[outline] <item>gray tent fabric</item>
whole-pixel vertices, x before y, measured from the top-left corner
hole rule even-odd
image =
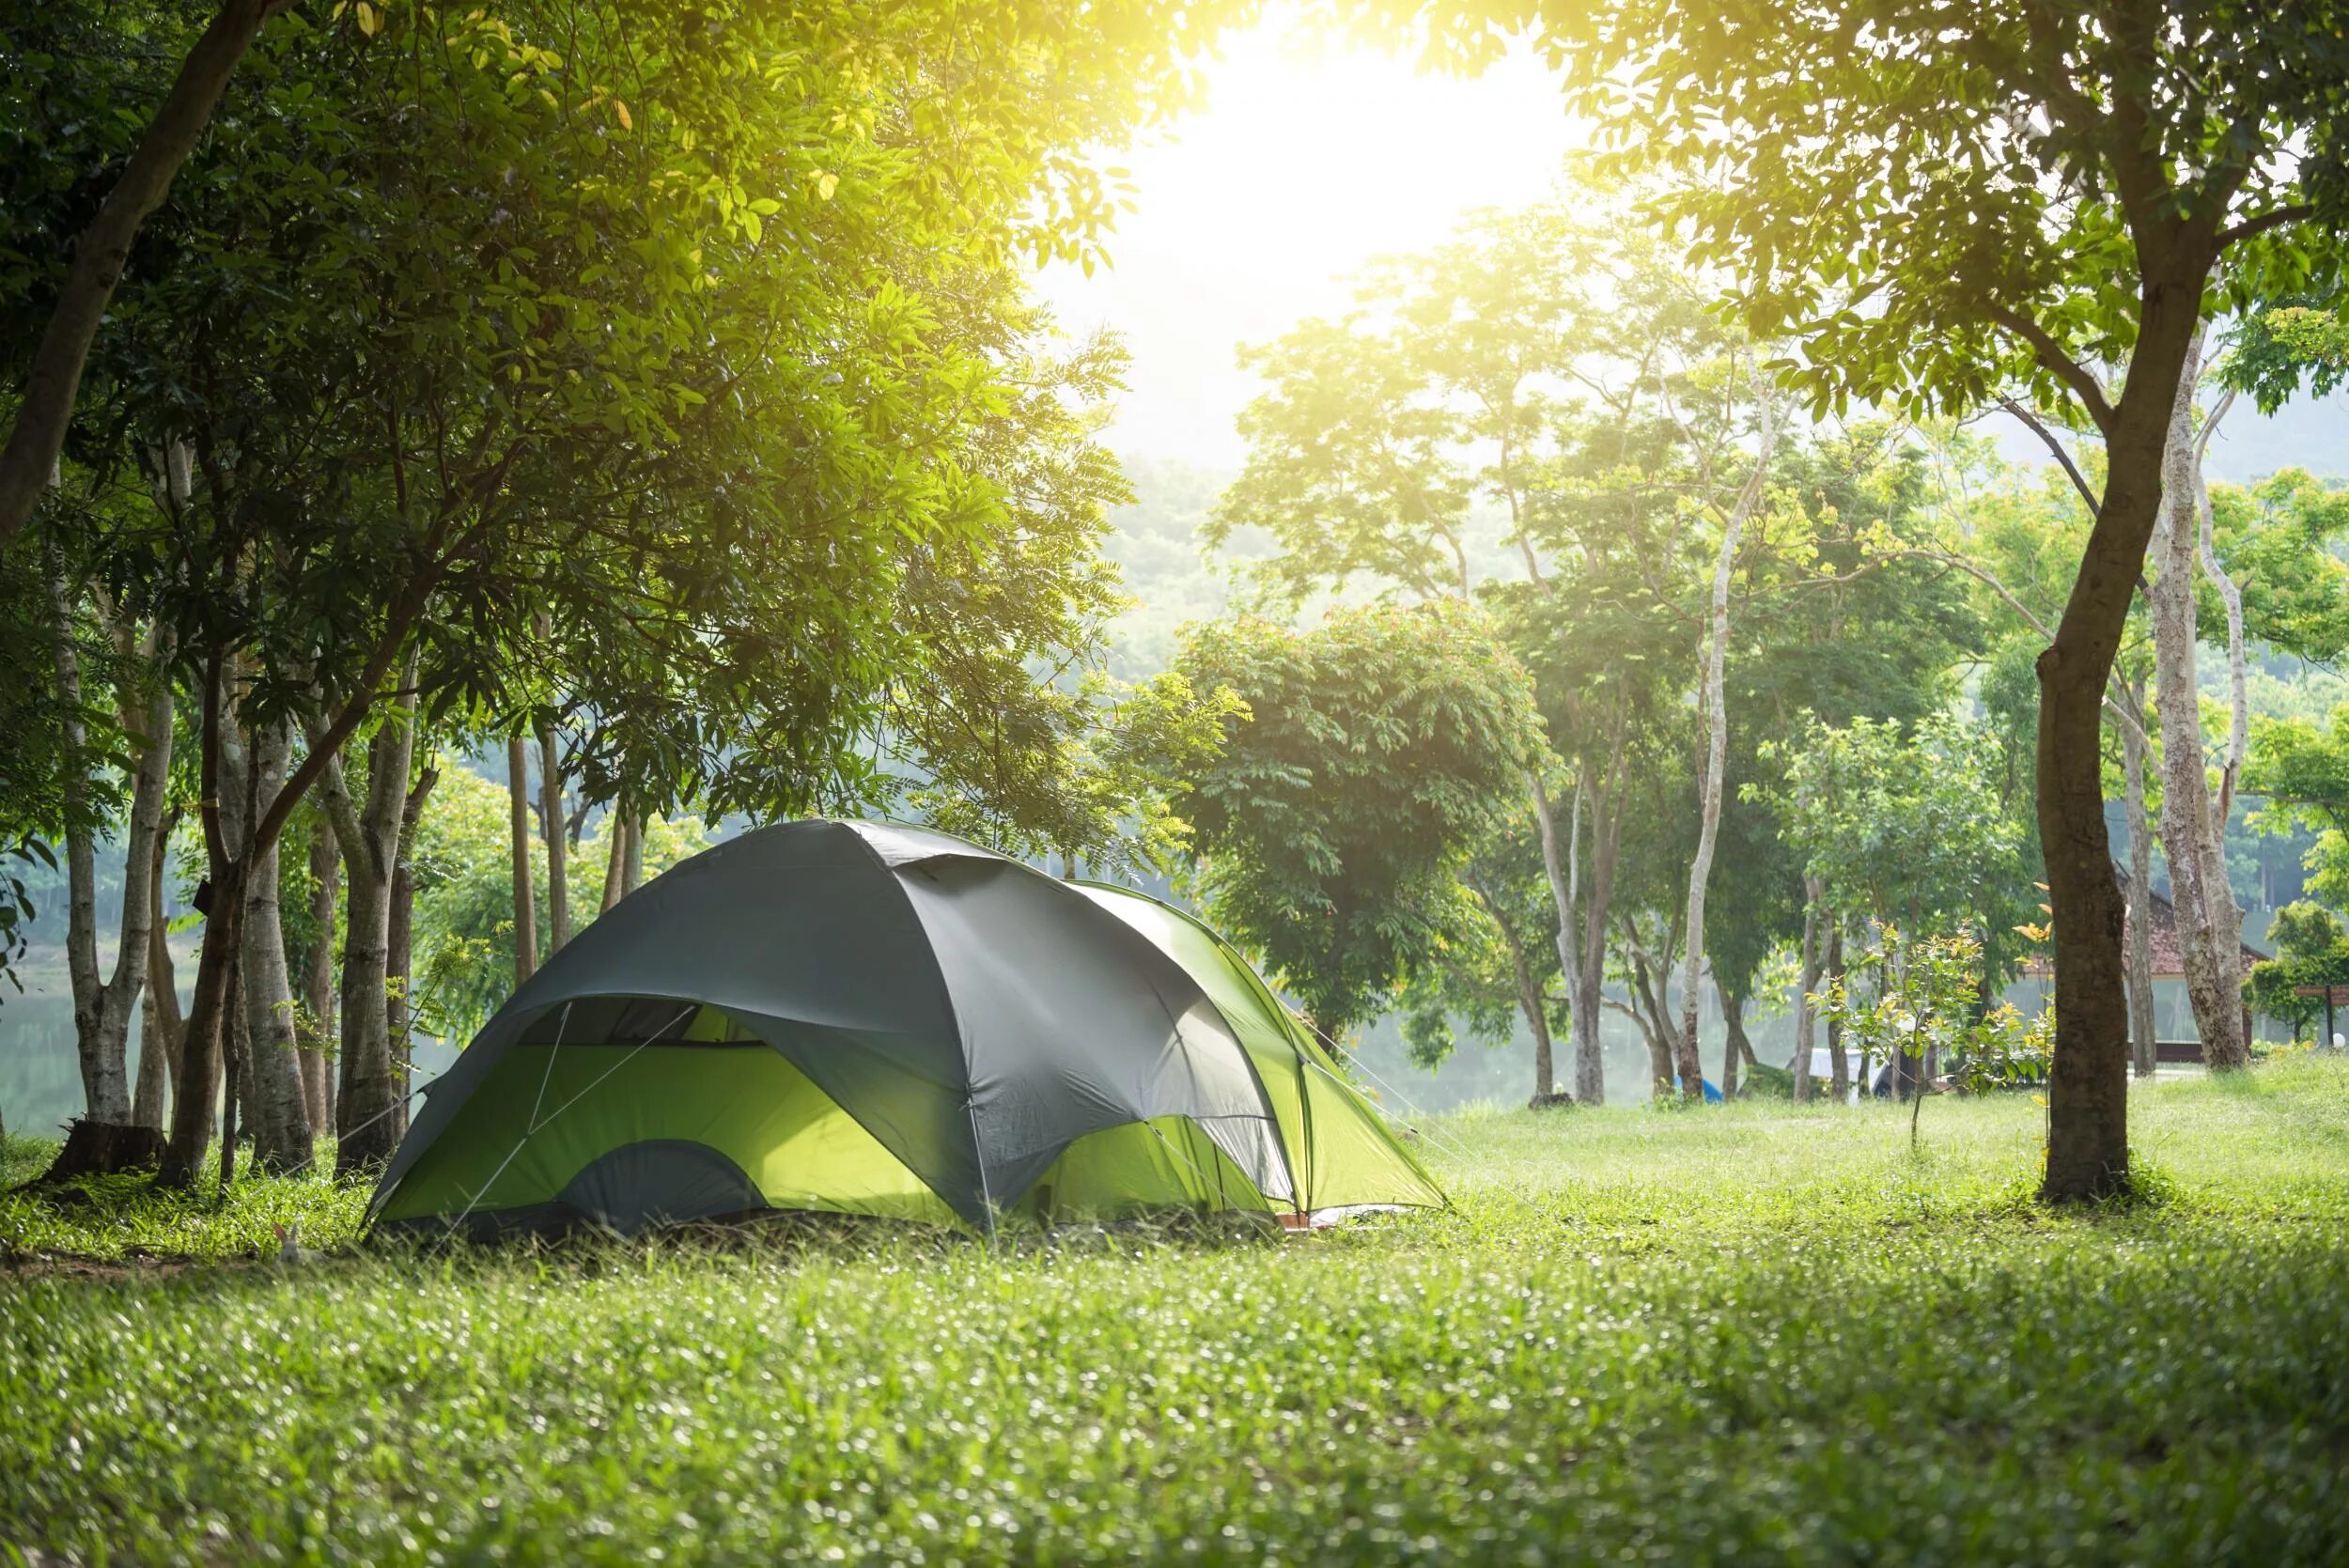
[[[646,1140],[622,1146],[586,1165],[565,1186],[560,1201],[581,1215],[626,1234],[658,1221],[675,1222],[739,1214],[765,1206],[758,1186],[733,1160],[706,1145],[678,1140]]]
[[[1073,888],[992,852],[924,829],[815,819],[759,828],[680,863],[600,915],[524,984],[432,1086],[377,1191],[389,1194],[502,1058],[520,1042],[635,1043],[661,1033],[664,1005],[715,1007],[789,1061],[967,1221],[989,1228],[1080,1136],[1108,1127],[1175,1114],[1190,1117],[1267,1196],[1284,1201],[1293,1189],[1270,1109],[1248,1054],[1203,990],[1169,955]]]

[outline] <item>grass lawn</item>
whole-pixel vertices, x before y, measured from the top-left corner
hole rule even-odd
[[[1396,1561],[2349,1561],[2349,1067],[2301,1058],[2231,1081],[2162,1081],[2132,1107],[2154,1198],[2100,1213],[2048,1215],[2028,1202],[2044,1111],[2026,1096],[1925,1106],[1920,1157],[1895,1108],[1458,1113],[1428,1126],[1429,1157],[1458,1206],[1280,1243],[1114,1242],[1007,1249],[910,1242],[720,1252],[681,1245],[437,1257],[347,1250],[359,1199],[315,1181],[252,1184],[225,1211],[110,1196],[84,1209],[0,1201],[0,1544],[100,1560],[1066,1561],[1099,1558]],[[248,1260],[273,1217],[297,1213],[330,1260],[290,1272]],[[131,1247],[222,1260],[101,1266],[41,1257],[50,1249],[118,1256]],[[23,1180],[42,1151],[15,1143],[0,1177]]]

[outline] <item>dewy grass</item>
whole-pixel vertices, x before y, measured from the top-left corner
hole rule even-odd
[[[2045,1112],[2025,1096],[1935,1104],[1912,1157],[1902,1109],[1741,1104],[1699,1113],[1469,1111],[1433,1122],[1423,1149],[1457,1204],[1265,1248],[1115,1234],[1013,1250],[898,1236],[794,1249],[665,1243],[540,1253],[351,1250],[359,1197],[320,1181],[243,1183],[226,1208],[111,1194],[83,1209],[0,1200],[0,1541],[80,1560],[1052,1561],[1111,1558],[1314,1561],[2341,1561],[2349,1506],[2349,1068],[2303,1060],[2229,1082],[2161,1081],[2132,1108],[2156,1202],[2055,1215],[2028,1201]],[[288,1214],[329,1259],[286,1270],[251,1257]],[[40,1250],[119,1255],[132,1247],[221,1260],[172,1266],[39,1262]]]

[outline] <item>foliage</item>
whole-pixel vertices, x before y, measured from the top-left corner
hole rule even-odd
[[[15,1546],[78,1560],[526,1558],[551,1542],[577,1561],[1049,1560],[1619,1561],[1626,1551],[1680,1560],[2250,1560],[2313,1565],[2337,1557],[2339,1347],[2349,1340],[2341,1119],[2349,1079],[2336,1063],[2297,1062],[2232,1082],[2164,1080],[2139,1089],[2140,1134],[2163,1149],[2167,1202],[2051,1217],[2024,1203],[2019,1178],[2045,1113],[2019,1094],[1950,1103],[1925,1158],[1906,1157],[1893,1110],[1733,1103],[1702,1119],[1578,1110],[1570,1131],[1532,1112],[1468,1112],[1428,1123],[1427,1152],[1456,1209],[1237,1250],[1117,1231],[1018,1252],[893,1242],[414,1254],[348,1250],[355,1192],[304,1180],[241,1184],[220,1232],[179,1233],[137,1204],[77,1211],[0,1197],[1,1510]],[[54,1247],[117,1253],[129,1242],[226,1258],[218,1265],[83,1267],[26,1256]],[[257,1259],[268,1215],[296,1213],[328,1261],[287,1272]],[[1299,1352],[1302,1322],[1345,1338],[1345,1354]]]
[[[2021,823],[1996,787],[1998,752],[1983,727],[1937,713],[1906,725],[1859,719],[1841,728],[1815,722],[1802,738],[1776,749],[1787,781],[1779,790],[1754,790],[1778,815],[1811,874],[1824,878],[1834,905],[1925,936],[1945,935],[1967,924],[2012,925],[2025,893]]]
[[[1863,1064],[1907,1056],[1922,1065],[1935,1061],[1955,1088],[1971,1094],[2045,1079],[2052,1040],[2052,1016],[2045,1012],[2027,1021],[2010,1002],[1982,1006],[1983,944],[1973,933],[1962,929],[1937,936],[1906,936],[1895,925],[1878,931],[1876,940],[1812,999],[1821,1024],[1840,1024],[1847,1048],[1858,1050]]]
[[[2330,257],[2306,217],[2337,224],[2349,207],[2349,142],[2340,132],[2349,83],[2331,39],[2349,16],[2329,3],[2304,8],[2288,27],[2252,0],[2148,9],[2112,3],[1955,15],[1937,0],[1820,6],[1753,0],[1692,12],[1670,0],[1601,7],[1358,0],[1353,8],[1408,29],[1442,63],[1480,69],[1528,23],[1566,79],[1568,108],[1600,126],[1601,168],[1666,180],[1653,209],[1692,245],[1693,260],[1732,273],[1734,296],[1757,339],[1794,338],[1801,351],[1787,366],[1820,413],[1854,403],[1896,402],[1911,414],[1970,411],[2015,379],[2031,382],[2035,406],[2055,408],[2085,395],[2077,365],[2127,362],[2137,340],[2143,272],[2238,248],[2205,308],[2272,299],[2330,273]],[[2228,224],[2258,220],[2239,240]]]
[[[2287,468],[2249,487],[2219,485],[2211,488],[2213,544],[2225,568],[2241,588],[2246,636],[2279,653],[2328,664],[2349,651],[2349,566],[2335,551],[2349,530],[2349,492],[2318,480],[2301,468]],[[2227,636],[2225,612],[2216,588],[2198,578],[2198,617],[2202,636],[2223,645]]]
[[[2246,1001],[2256,1013],[2288,1023],[2296,1038],[2328,1013],[2324,997],[2296,994],[2302,986],[2349,986],[2349,935],[2338,915],[2321,905],[2301,900],[2276,911],[2268,935],[2279,955],[2252,966],[2242,984]]]
[[[1431,1071],[1451,1056],[1463,1034],[1490,1048],[1507,1045],[1528,1011],[1543,1019],[1556,1041],[1568,1026],[1568,1001],[1559,986],[1558,909],[1546,877],[1532,809],[1520,800],[1472,847],[1456,874],[1468,897],[1457,906],[1464,934],[1444,939],[1435,958],[1397,997],[1402,1032],[1411,1062]]]
[[[1304,635],[1257,618],[1193,629],[1179,668],[1197,690],[1227,689],[1246,703],[1249,718],[1230,722],[1221,753],[1191,775],[1189,807],[1200,862],[1192,877],[1217,924],[1256,953],[1330,1039],[1374,1016],[1392,990],[1433,965],[1467,918],[1455,874],[1472,846],[1511,811],[1541,742],[1526,677],[1496,643],[1489,619],[1467,605],[1449,600],[1410,609],[1377,607],[1335,613]]]
[[[784,811],[886,804],[919,780],[1025,827],[1100,830],[1094,776],[1061,777],[1094,713],[1036,688],[1035,663],[1093,661],[1115,595],[1096,550],[1102,509],[1124,494],[1091,413],[1123,363],[1111,343],[1059,348],[1016,275],[1026,259],[1094,260],[1121,184],[1090,149],[1189,100],[1195,79],[1182,61],[1224,13],[1115,3],[1077,29],[1006,5],[943,16],[927,5],[659,8],[506,0],[472,9],[404,4],[296,11],[265,35],[144,243],[93,359],[68,486],[129,520],[104,536],[106,582],[175,623],[185,660],[253,649],[263,712],[365,707],[404,647],[419,650],[427,716],[438,730],[559,719],[588,800]],[[36,332],[56,251],[132,123],[76,105],[127,101],[177,40],[77,3],[11,24],[10,98],[26,111],[0,246],[0,349]],[[187,447],[197,458],[187,496],[150,495],[162,454]],[[972,742],[972,715],[1001,720],[989,745]]]

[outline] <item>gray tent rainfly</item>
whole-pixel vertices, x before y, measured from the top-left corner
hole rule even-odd
[[[1007,1215],[1047,1219],[1164,1203],[1294,1211],[1340,1203],[1441,1203],[1434,1185],[1267,994],[1234,983],[1226,949],[1170,910],[1112,890],[1080,890],[949,836],[905,827],[813,820],[756,830],[680,864],[599,917],[517,992],[432,1089],[370,1204],[378,1223],[496,1234],[594,1223],[626,1231],[654,1222],[799,1207],[889,1215],[990,1231]]]

